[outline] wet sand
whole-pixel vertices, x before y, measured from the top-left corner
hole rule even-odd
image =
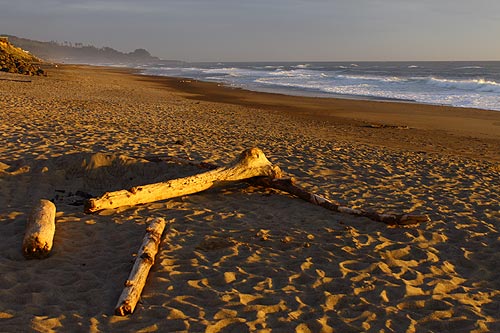
[[[6,331],[68,331],[307,332],[362,331],[423,332],[431,331],[482,332],[499,330],[499,232],[500,112],[400,103],[296,97],[251,92],[190,80],[137,76],[126,70],[73,66],[49,69],[49,77],[20,82],[20,76],[2,74],[0,82],[0,266],[0,327]],[[277,191],[240,184],[161,202],[103,211],[92,215],[83,214],[82,193],[98,196],[103,192],[201,172],[194,167],[146,160],[144,156],[167,155],[220,164],[228,163],[246,148],[257,146],[263,149],[268,158],[307,189],[348,206],[387,212],[429,214],[431,223],[397,229],[363,218],[332,212]],[[135,313],[125,318],[112,314],[143,237],[147,223],[156,216],[171,221]],[[34,202],[42,197],[54,200],[57,210],[53,255],[43,260],[24,260],[21,251],[25,220]]]

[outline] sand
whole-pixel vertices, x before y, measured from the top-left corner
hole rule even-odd
[[[78,66],[51,67],[47,79],[0,74],[0,331],[75,332],[415,332],[476,332],[499,331],[500,277],[499,272],[500,252],[498,226],[500,219],[500,112],[399,103],[294,97],[250,92],[188,80],[137,76],[127,70]],[[87,195],[97,196],[107,191],[199,173],[198,168],[169,162],[153,162],[143,157],[167,155],[220,164],[229,163],[244,149],[255,145],[263,149],[267,157],[307,189],[348,206],[373,209],[386,212],[428,214],[433,222],[395,229],[368,219],[332,212],[273,190],[238,184],[161,202],[84,214],[82,203]],[[171,222],[160,245],[160,249],[135,313],[125,317],[114,316],[114,309],[145,232],[146,223],[159,216]],[[26,218],[34,202],[40,198],[53,199],[57,209],[53,254],[44,260],[24,260],[21,249]]]

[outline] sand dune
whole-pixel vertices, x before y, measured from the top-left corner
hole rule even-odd
[[[500,203],[498,151],[490,150],[498,144],[495,138],[473,138],[463,155],[455,144],[459,134],[436,132],[443,149],[424,149],[431,130],[404,130],[361,127],[362,123],[310,117],[295,117],[279,110],[192,99],[190,95],[154,82],[142,82],[131,75],[103,69],[65,67],[49,72],[49,78],[33,78],[31,84],[5,80],[0,82],[0,315],[0,331],[79,332],[153,332],[382,332],[483,332],[500,330],[499,317],[500,277],[498,272]],[[271,161],[297,177],[304,187],[349,206],[430,215],[433,222],[415,227],[394,228],[363,218],[334,213],[279,192],[240,184],[161,202],[84,215],[82,201],[88,195],[99,195],[106,191],[193,174],[197,168],[168,162],[152,162],[140,157],[152,155],[169,155],[222,164],[231,160],[245,148],[259,145]],[[161,243],[160,250],[135,313],[124,318],[113,315],[114,308],[138,250],[148,221],[161,216],[172,222]],[[43,260],[25,260],[20,252],[25,221],[33,201],[42,197],[53,200],[57,207],[57,225],[52,256]],[[376,134],[394,137],[384,146],[366,143]],[[414,149],[390,143],[409,136],[418,143]]]

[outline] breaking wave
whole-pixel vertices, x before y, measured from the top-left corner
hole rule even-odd
[[[465,66],[463,67],[459,67],[456,69],[481,69],[485,67],[480,66]]]
[[[460,80],[444,79],[432,77],[427,81],[431,84],[442,88],[453,89],[467,90],[471,91],[488,92],[500,93],[500,83],[483,79]]]

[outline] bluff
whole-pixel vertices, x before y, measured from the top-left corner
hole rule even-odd
[[[9,39],[6,37],[0,37],[0,71],[12,73],[16,73],[28,75],[46,75],[45,71],[38,66],[41,61],[40,59],[34,56],[29,52],[10,43]]]

